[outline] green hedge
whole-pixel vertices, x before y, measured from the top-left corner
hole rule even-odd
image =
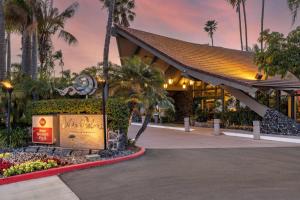
[[[43,100],[34,102],[29,105],[28,112],[29,116],[35,115],[39,115],[62,114],[102,114],[102,103],[101,99],[54,99],[50,100]],[[117,130],[121,129],[127,131],[129,124],[129,109],[128,105],[124,99],[116,98],[109,98],[107,104],[107,108],[108,128],[112,130]]]

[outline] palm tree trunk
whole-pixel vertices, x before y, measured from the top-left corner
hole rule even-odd
[[[212,46],[213,48],[214,44],[213,35],[209,36],[211,37]]]
[[[31,76],[31,61],[32,57],[31,52],[32,51],[31,44],[31,38],[28,32],[25,30],[24,32],[23,30],[22,41],[22,57],[21,68],[23,73],[29,76]]]
[[[262,0],[262,8],[261,23],[261,30],[260,35],[262,38],[262,34],[264,30],[264,12],[265,8],[264,10],[265,4],[265,0]],[[263,40],[261,40],[261,52],[263,52]]]
[[[241,49],[243,52],[243,43],[242,30],[241,17],[241,13],[240,4],[238,4],[237,11],[238,9],[239,23],[239,27],[240,35]]]
[[[7,71],[6,75],[9,79],[10,78],[11,66],[11,34],[8,30],[7,35],[7,64],[6,73]]]
[[[33,80],[36,80],[37,78],[37,69],[38,55],[38,51],[37,32],[35,31],[32,36],[32,61],[31,76]]]
[[[149,112],[147,115],[146,113],[145,119],[141,127],[135,137],[135,138],[134,142],[136,143],[139,138],[146,129],[148,124],[149,124],[149,123],[151,119],[151,115]]]
[[[5,31],[5,24],[4,17],[3,4],[3,0],[0,0],[0,80],[1,80],[5,79],[6,59],[6,48]]]
[[[110,43],[112,28],[113,18],[114,12],[115,0],[111,0],[110,2],[108,19],[107,24],[106,30],[106,34],[104,48],[103,63],[104,77],[105,81],[104,92],[104,96],[105,100],[107,100],[109,91],[107,90],[109,89],[108,82],[108,77],[109,59],[109,51]]]
[[[242,0],[242,4],[243,8],[244,18],[245,32],[245,37],[246,47],[246,51],[248,51],[248,37],[247,22],[247,17],[246,13],[245,0]]]

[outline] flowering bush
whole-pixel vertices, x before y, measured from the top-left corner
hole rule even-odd
[[[53,160],[47,160],[46,162],[41,160],[36,160],[38,161],[30,161],[12,166],[7,169],[5,169],[3,170],[3,174],[6,178],[7,177],[15,175],[18,175],[31,172],[48,169],[53,168],[58,166],[57,162]]]
[[[11,167],[13,165],[8,161],[7,161],[2,158],[0,158],[0,174],[3,174],[3,171]]]
[[[0,159],[7,158],[11,157],[11,153],[4,153],[0,154]]]
[[[61,159],[54,157],[46,157],[48,158],[41,160],[44,162],[49,162],[47,161],[52,160],[56,162],[58,164],[56,165],[63,166],[68,165],[68,162],[66,161],[61,160]]]

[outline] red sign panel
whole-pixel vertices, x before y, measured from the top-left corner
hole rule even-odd
[[[33,143],[51,144],[53,144],[53,133],[52,128],[33,127],[32,132],[33,130],[32,135],[32,139]]]

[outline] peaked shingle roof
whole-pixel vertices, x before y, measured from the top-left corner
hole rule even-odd
[[[151,33],[129,28],[119,27],[116,28],[126,32],[137,39],[145,43],[160,52],[166,55],[186,67],[225,78],[244,82],[244,81],[255,80],[255,77],[258,71],[258,67],[253,62],[254,57],[253,53],[230,49],[219,47],[213,47],[203,44],[197,44],[179,40]]]

